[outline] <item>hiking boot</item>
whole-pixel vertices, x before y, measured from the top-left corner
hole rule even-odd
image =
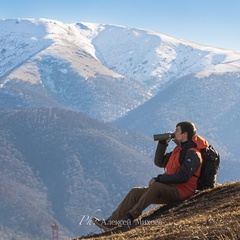
[[[97,226],[107,232],[108,231],[112,230],[114,228],[118,226],[115,224],[111,224],[113,223],[108,222],[108,220],[101,220],[97,218],[93,217],[92,220],[95,224]]]

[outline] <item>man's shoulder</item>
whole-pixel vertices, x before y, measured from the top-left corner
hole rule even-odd
[[[191,148],[187,151],[186,156],[186,157],[191,158],[189,157],[193,158],[198,159],[199,157],[200,152],[199,149],[195,148]]]

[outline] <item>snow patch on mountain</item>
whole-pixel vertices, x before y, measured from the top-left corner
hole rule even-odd
[[[113,121],[141,105],[175,82],[187,76],[193,76],[199,79],[215,75],[223,75],[229,72],[233,73],[240,72],[240,53],[206,46],[172,37],[152,31],[121,26],[80,22],[71,24],[65,24],[58,21],[45,19],[13,19],[0,21],[0,39],[2,50],[0,47],[0,88],[3,94],[2,101],[3,107],[5,99],[14,98],[21,102],[18,106],[30,108],[34,106],[61,106],[86,113],[93,117],[108,121]],[[39,92],[37,99],[35,92]]]
[[[8,74],[34,55],[39,52],[51,45],[52,42],[53,41],[46,37],[46,27],[44,23],[33,19],[31,20],[24,20],[13,19],[9,20],[0,20],[0,47],[1,45],[0,54],[1,63],[0,66],[0,77]]]
[[[104,30],[99,33],[93,40],[93,43],[97,51],[97,58],[108,67],[121,74],[137,80],[147,85],[152,89],[156,89],[158,91],[165,83],[174,78],[179,78],[191,74],[195,74],[201,78],[205,72],[206,76],[214,72],[239,71],[239,65],[230,65],[224,63],[234,62],[240,59],[240,54],[230,51],[206,46],[170,37],[156,32],[113,25],[106,25]]]
[[[211,65],[207,67],[204,68],[203,71],[200,71],[195,74],[196,77],[201,78],[207,77],[211,75],[212,74],[216,74],[220,75],[229,72],[235,73],[240,72],[240,55],[239,53],[235,53],[230,55],[224,54],[214,55],[209,57],[209,61],[211,61]]]
[[[108,69],[96,58],[94,46],[91,43],[93,37],[104,28],[102,25],[94,24],[65,24],[58,21],[43,19],[13,19],[9,20],[0,20],[0,41],[2,48],[0,51],[1,62],[0,67],[0,77],[10,73],[20,67],[23,62],[29,59],[31,63],[33,59],[40,58],[45,55],[51,55],[57,58],[64,59],[82,76],[86,78],[91,77],[96,77],[96,74],[101,74],[113,77],[122,77],[122,76]],[[24,80],[28,82],[29,78],[25,75]],[[25,71],[25,67],[17,73]],[[12,75],[11,80],[16,75]]]

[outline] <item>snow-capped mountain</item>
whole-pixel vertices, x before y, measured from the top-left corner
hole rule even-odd
[[[240,143],[239,133],[240,81],[240,53],[206,46],[174,38],[152,31],[121,26],[87,23],[65,24],[54,20],[38,19],[10,19],[0,21],[0,139],[2,143],[0,157],[1,165],[1,190],[4,196],[1,206],[2,211],[3,232],[7,235],[6,239],[19,237],[19,231],[31,234],[23,239],[42,238],[51,234],[47,221],[57,220],[65,230],[65,234],[78,232],[81,214],[92,214],[92,208],[105,206],[102,213],[103,217],[110,213],[133,184],[143,184],[158,172],[151,161],[153,157],[155,144],[148,138],[153,134],[173,130],[177,122],[185,120],[193,121],[198,129],[198,133],[204,137],[220,152],[221,158],[220,182],[239,179],[240,165],[238,147]],[[35,217],[36,209],[41,209]],[[36,198],[35,205],[30,203]],[[75,209],[81,210],[80,214]]]
[[[221,75],[229,72],[233,73],[240,72],[240,53],[209,47],[186,41],[177,39],[152,31],[119,26],[88,23],[66,24],[54,20],[38,19],[12,19],[0,21],[0,37],[1,41],[0,58],[0,108],[62,107],[83,112],[93,117],[106,121],[111,121],[115,120],[141,105],[153,97],[171,83],[185,76],[192,75],[198,79],[202,79],[213,74]]]

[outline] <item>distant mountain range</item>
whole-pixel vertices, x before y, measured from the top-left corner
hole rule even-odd
[[[115,207],[130,188],[137,185],[146,185],[150,178],[160,172],[153,164],[153,157],[156,145],[152,139],[152,134],[173,131],[177,122],[187,120],[195,122],[199,133],[209,141],[220,153],[222,162],[219,177],[220,182],[239,180],[240,163],[238,149],[240,142],[239,128],[240,106],[240,53],[206,46],[174,38],[152,31],[121,26],[87,23],[65,24],[54,20],[40,19],[9,19],[0,21],[0,153],[0,178],[1,211],[0,224],[1,239],[21,238],[26,239],[48,239],[51,234],[50,225],[55,221],[60,227],[62,236],[78,236],[97,229],[91,226],[79,223],[84,216],[88,216],[99,210],[98,214],[105,218]]]
[[[134,132],[119,129],[110,124],[103,123],[76,112],[56,109],[40,109],[36,110],[7,110],[0,111],[0,138],[1,142],[0,153],[1,166],[0,171],[0,189],[1,201],[0,206],[1,212],[0,225],[13,230],[17,236],[21,232],[30,236],[24,235],[24,239],[48,239],[51,234],[51,224],[56,221],[64,235],[85,234],[94,230],[93,226],[88,226],[84,220],[82,225],[78,225],[83,217],[86,218],[98,210],[100,215],[110,214],[111,210],[121,201],[122,196],[126,194],[127,190],[133,186],[146,184],[152,177],[157,175],[157,171],[149,154],[152,150],[153,146],[150,139]]]
[[[0,49],[0,108],[15,108],[54,107],[67,108],[85,113],[92,117],[107,121],[114,121],[146,102],[167,87],[175,82],[181,82],[184,77],[195,78],[201,82],[213,75],[222,76],[230,72],[235,80],[240,73],[240,53],[206,46],[174,38],[152,31],[112,25],[105,25],[88,23],[66,24],[53,20],[39,19],[11,19],[0,21],[0,38],[2,49]],[[204,88],[208,88],[210,81]],[[232,84],[229,80],[227,84]]]

